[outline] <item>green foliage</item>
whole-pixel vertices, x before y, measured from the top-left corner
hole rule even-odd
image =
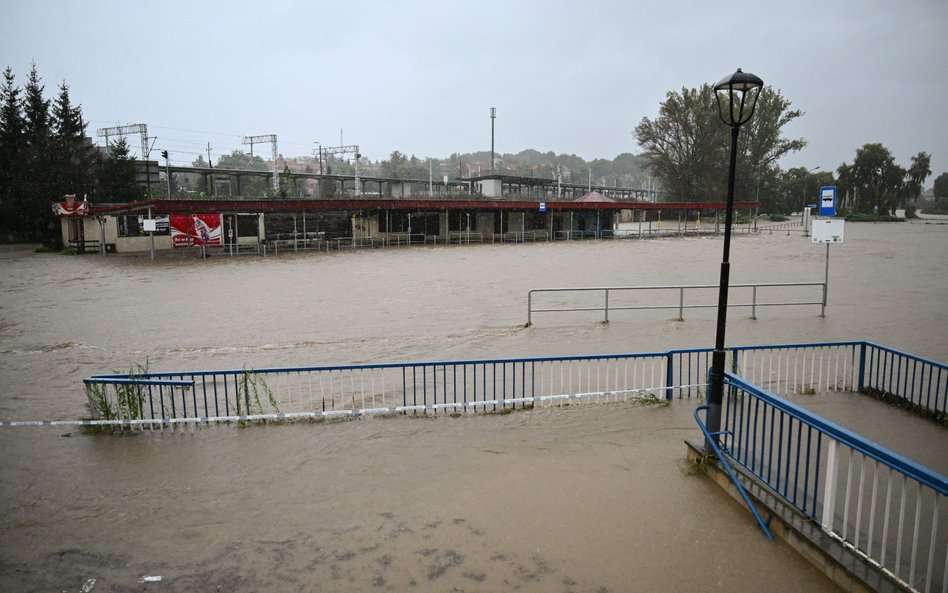
[[[264,172],[270,170],[269,163],[258,155],[251,155],[239,150],[234,150],[229,154],[220,156],[217,161],[216,168],[236,170],[251,170]],[[240,194],[246,196],[265,196],[272,188],[271,176],[243,176],[240,181]],[[207,185],[202,175],[193,189],[207,193]],[[198,157],[193,164],[199,167],[207,167],[208,163],[204,161],[203,155]],[[228,177],[220,175],[214,175],[215,180]],[[236,191],[235,185],[232,191]]]
[[[706,84],[699,89],[682,88],[681,92],[669,92],[660,107],[659,116],[653,120],[644,117],[634,131],[652,173],[658,177],[666,190],[666,198],[670,201],[719,201],[725,198],[729,163],[729,128],[719,120],[717,102],[712,87]],[[739,137],[735,192],[736,200],[765,200],[761,193],[773,192],[777,159],[806,146],[803,139],[792,140],[781,137],[784,127],[803,114],[798,110],[791,110],[789,101],[771,87],[766,87],[761,94],[754,118],[745,125]]]
[[[814,172],[803,167],[797,167],[784,171],[780,171],[774,178],[771,192],[761,199],[761,211],[770,214],[788,214],[801,211],[808,204],[819,204],[819,187],[835,185],[835,181],[832,173],[823,171]]]
[[[77,255],[78,253],[77,249],[73,247],[67,247],[58,252],[62,255]]]
[[[935,179],[934,184],[933,191],[935,199],[944,198],[948,198],[948,172],[943,172]]]
[[[663,397],[659,397],[652,393],[647,393],[634,399],[636,401],[646,405],[669,406],[671,402]]]
[[[695,454],[691,461],[681,468],[683,473],[689,476],[704,473],[711,462],[711,453],[707,452],[699,454]]]
[[[261,394],[265,395],[271,407],[277,412],[279,412],[279,406],[274,394],[267,384],[263,376],[254,373],[253,369],[245,369],[238,382],[237,405],[237,415],[264,414],[264,409],[261,400]],[[241,405],[245,407],[241,413]]]
[[[844,163],[837,169],[841,196],[838,196],[839,205],[853,212],[872,213],[877,209],[879,214],[894,214],[895,210],[914,202],[920,195],[924,181],[931,174],[929,154],[921,152],[912,157],[908,170],[896,164],[890,151],[880,143],[869,143],[858,149],[852,165]]]
[[[34,63],[22,89],[17,87],[12,69],[6,68],[0,92],[0,232],[6,241],[40,241],[54,246],[61,240],[58,219],[51,213],[50,204],[68,194],[94,196],[97,190],[98,158],[95,150],[85,137],[86,123],[82,117],[80,108],[71,102],[68,85],[61,83],[55,102],[44,97],[45,88]]]
[[[125,202],[138,200],[143,198],[144,192],[136,180],[135,160],[130,156],[130,149],[127,139],[123,136],[110,143],[107,157],[103,161],[101,167],[102,177],[97,199],[101,202]]]
[[[145,402],[146,389],[141,385],[129,384],[115,384],[111,386],[115,393],[114,404],[108,396],[109,385],[95,383],[86,385],[88,400],[86,405],[92,420],[119,420],[138,419],[142,418]],[[128,379],[143,379],[148,372],[148,361],[143,365],[136,364],[127,374]],[[93,426],[84,428],[91,433],[113,432],[117,427],[109,426]],[[119,374],[117,370],[112,372]]]

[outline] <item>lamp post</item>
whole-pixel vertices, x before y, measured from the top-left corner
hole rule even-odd
[[[726,354],[724,350],[729,279],[729,254],[733,211],[736,159],[738,139],[740,126],[748,122],[753,115],[764,82],[756,76],[738,69],[735,73],[726,77],[714,86],[721,120],[731,128],[731,139],[725,220],[723,256],[721,265],[715,346],[712,357],[710,376],[708,423],[708,431],[717,444],[721,427],[721,410],[723,398],[723,385]]]
[[[820,169],[820,165],[807,170],[803,175],[802,181],[801,202],[801,225],[805,225],[806,218],[805,218],[807,202],[806,194],[807,186],[807,182],[810,174]],[[804,228],[804,236],[806,236],[806,228]]]

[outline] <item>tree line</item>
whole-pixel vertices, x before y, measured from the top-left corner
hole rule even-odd
[[[111,143],[103,152],[86,135],[87,125],[79,105],[73,105],[65,80],[59,86],[57,95],[50,100],[34,63],[22,88],[17,86],[12,68],[6,67],[0,91],[0,241],[55,241],[60,234],[49,205],[69,193],[101,203],[130,201],[145,198],[145,189],[136,181],[136,166],[125,137]],[[585,160],[576,155],[533,150],[493,155],[495,172],[561,180],[567,183],[630,187],[658,186],[665,201],[722,201],[725,197],[729,129],[718,120],[716,98],[709,84],[699,88],[668,92],[655,119],[643,118],[632,133],[643,150],[640,154],[622,153],[611,159]],[[892,213],[899,208],[913,205],[931,171],[929,154],[920,152],[903,168],[884,145],[870,142],[857,150],[852,163],[842,163],[835,172],[801,168],[781,169],[778,160],[807,146],[804,138],[786,138],[783,129],[804,114],[777,90],[764,87],[754,117],[741,131],[735,194],[738,200],[760,201],[762,214],[787,214],[817,200],[819,186],[837,185],[838,206],[842,211]],[[455,153],[446,158],[423,159],[394,150],[387,160],[359,162],[362,174],[404,179],[426,180],[430,171],[434,178],[460,179],[491,172],[491,152]],[[289,172],[285,169],[275,190],[265,178],[244,180],[242,194],[289,196]],[[261,158],[236,151],[220,157],[216,166],[227,169],[266,170],[269,165]],[[323,172],[344,175],[354,174],[353,163],[337,156],[322,155]],[[204,179],[198,175],[191,188],[173,178],[174,188],[205,192]],[[937,194],[945,194],[948,181],[944,172],[936,182]],[[933,207],[948,210],[943,196]],[[310,158],[313,171],[318,167],[315,157]],[[205,165],[201,156],[194,165]]]
[[[783,170],[778,163],[780,158],[805,148],[806,139],[784,137],[784,127],[804,115],[778,90],[765,86],[758,100],[755,115],[743,128],[739,139],[737,165],[735,176],[735,199],[742,201],[760,201],[760,212],[768,214],[787,214],[817,201],[819,187],[837,185],[837,208],[845,212],[878,213],[894,213],[896,209],[912,205],[921,192],[924,181],[931,174],[929,154],[921,152],[914,156],[908,169],[897,166],[890,151],[881,144],[867,144],[857,150],[853,164],[841,164],[835,173],[800,167]],[[702,88],[668,92],[655,119],[643,118],[633,132],[640,146],[648,169],[659,179],[669,201],[721,201],[725,200],[729,152],[729,128],[720,121],[715,91],[706,83]]]
[[[14,73],[10,67],[6,68],[0,88],[0,241],[57,242],[60,236],[58,221],[52,214],[50,204],[68,194],[99,201],[126,201],[142,197],[143,193],[135,180],[135,161],[130,157],[127,141],[122,137],[111,146],[109,154],[103,155],[86,136],[87,122],[83,119],[81,107],[72,103],[68,86],[63,80],[54,99],[44,97],[45,87],[34,63],[22,88],[16,85]]]

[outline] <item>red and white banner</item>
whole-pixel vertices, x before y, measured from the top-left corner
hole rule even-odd
[[[87,202],[78,202],[72,201],[72,203],[68,202],[55,202],[51,204],[53,214],[59,216],[87,216],[89,213],[89,206]]]
[[[220,214],[170,214],[170,221],[171,235],[173,247],[185,247],[193,245],[222,245],[222,223]]]

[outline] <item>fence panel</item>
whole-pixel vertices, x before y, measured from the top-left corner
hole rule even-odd
[[[104,423],[129,419],[140,425],[170,420],[202,422],[259,419],[315,418],[346,414],[486,411],[561,403],[568,400],[584,402],[612,401],[665,396],[667,353],[642,353],[589,356],[455,361],[213,371],[182,373],[145,373],[135,376],[106,375],[86,378],[87,392],[110,394],[112,403],[130,389],[144,402],[121,417],[93,412],[95,419]],[[180,394],[171,394],[169,386],[179,387]]]
[[[858,378],[858,387],[860,391],[866,390],[881,397],[940,420],[948,419],[948,365],[871,343],[864,343],[861,353],[862,371]]]
[[[822,526],[825,531],[913,589],[920,591],[944,591],[948,576],[948,510],[944,500],[948,492],[948,479],[782,399],[732,374],[726,373],[726,401],[724,405],[722,445],[727,455],[745,468],[791,505]]]

